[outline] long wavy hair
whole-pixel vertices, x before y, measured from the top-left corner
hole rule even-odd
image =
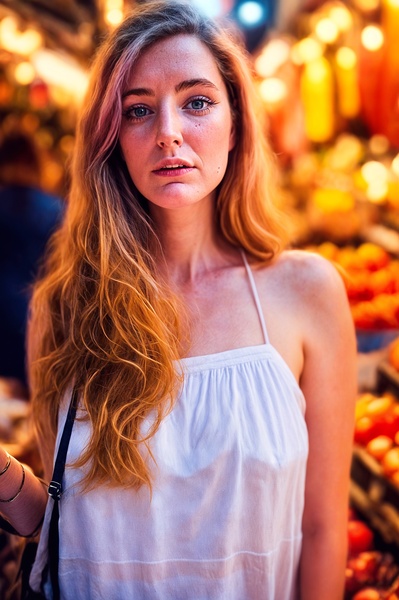
[[[31,307],[29,343],[30,351],[30,376],[33,412],[41,442],[48,445],[47,452],[53,452],[59,403],[72,384],[79,390],[82,409],[91,426],[90,442],[76,465],[85,466],[87,486],[106,482],[126,486],[152,485],[148,457],[150,439],[171,407],[181,381],[175,371],[182,340],[182,305],[159,274],[162,252],[143,197],[135,189],[121,156],[118,141],[122,115],[122,95],[135,62],[149,46],[165,38],[183,33],[194,35],[210,49],[226,84],[236,131],[236,144],[230,155],[227,171],[217,193],[216,215],[221,233],[233,246],[242,247],[260,264],[269,261],[281,250],[284,231],[281,219],[270,199],[270,190],[275,164],[264,135],[245,52],[228,32],[203,16],[189,4],[173,1],[158,1],[138,6],[112,34],[100,49],[92,67],[91,81],[78,125],[70,195],[64,222],[52,239],[43,273],[35,286]],[[153,423],[144,437],[143,421]]]

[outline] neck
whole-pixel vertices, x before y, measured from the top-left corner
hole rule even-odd
[[[213,201],[177,209],[165,209],[157,207],[152,207],[152,215],[162,247],[167,267],[167,278],[178,286],[191,284],[206,273],[223,265],[223,263],[231,257],[232,249],[222,237],[217,228],[214,205]]]

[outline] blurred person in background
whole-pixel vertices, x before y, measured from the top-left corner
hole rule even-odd
[[[91,83],[78,126],[70,196],[65,221],[54,237],[45,272],[35,287],[29,331],[29,356],[32,403],[47,480],[51,477],[54,449],[60,436],[74,387],[79,404],[68,453],[60,507],[59,581],[62,600],[124,598],[168,600],[342,600],[347,550],[347,515],[356,387],[356,347],[354,329],[343,281],[329,261],[307,252],[286,250],[286,220],[274,205],[272,188],[276,165],[268,147],[245,54],[229,34],[187,4],[171,1],[141,4],[106,41],[93,66]],[[53,590],[45,570],[52,503],[40,481],[0,447],[0,509],[22,535],[33,532],[45,515],[30,585],[52,599]]]
[[[42,160],[40,152],[32,137],[23,131],[16,130],[7,133],[0,137],[0,318],[0,378],[16,379],[26,388],[27,381],[25,359],[25,344],[27,313],[31,290],[31,286],[37,275],[49,237],[59,222],[63,212],[63,200],[42,190]]]

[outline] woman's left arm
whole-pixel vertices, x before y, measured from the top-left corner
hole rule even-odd
[[[350,468],[353,442],[354,410],[357,386],[356,363],[356,342],[354,328],[342,279],[331,264],[312,256],[305,270],[308,274],[306,284],[304,351],[304,366],[300,384],[306,400],[306,417],[309,439],[309,455],[306,474],[305,505],[303,520],[303,546],[300,569],[300,600],[342,600],[344,591],[345,567],[347,556],[347,530]]]

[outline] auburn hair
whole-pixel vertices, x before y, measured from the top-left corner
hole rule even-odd
[[[135,189],[119,150],[118,139],[122,115],[122,95],[135,62],[148,47],[160,40],[179,34],[192,34],[211,50],[227,88],[236,132],[236,144],[230,155],[226,173],[217,193],[216,215],[221,233],[232,245],[243,248],[259,263],[270,261],[283,247],[284,233],[281,218],[270,197],[275,164],[264,135],[248,61],[245,53],[232,34],[203,16],[189,4],[167,0],[139,5],[109,37],[101,47],[93,64],[89,87],[77,127],[75,152],[71,172],[71,187],[65,218],[62,225],[52,238],[42,276],[35,285],[31,306],[29,333],[29,366],[33,413],[42,445],[48,444],[47,453],[53,452],[59,404],[72,385],[78,389],[82,409],[91,426],[91,440],[76,465],[85,467],[87,485],[107,482],[125,486],[151,485],[150,470],[144,447],[150,452],[149,441],[172,406],[181,382],[176,367],[182,340],[182,305],[159,274],[162,250],[150,218],[145,199]],[[143,434],[143,425],[148,418],[152,426]]]

